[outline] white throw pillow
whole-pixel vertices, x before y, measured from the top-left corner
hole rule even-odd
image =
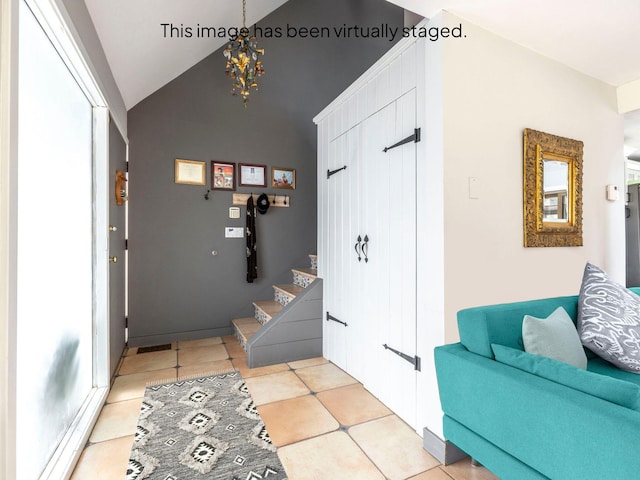
[[[525,352],[554,359],[586,370],[587,358],[574,323],[563,307],[559,307],[545,319],[541,319],[527,315],[523,318],[522,333]]]

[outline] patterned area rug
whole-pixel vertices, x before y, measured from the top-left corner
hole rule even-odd
[[[189,480],[193,479],[256,480],[286,480],[286,476],[263,422],[240,374],[235,372],[147,387],[141,409],[126,476],[126,480]]]

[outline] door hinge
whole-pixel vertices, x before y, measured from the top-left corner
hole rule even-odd
[[[419,128],[415,128],[413,134],[400,141],[395,144],[388,147],[385,147],[382,151],[386,153],[389,150],[402,145],[412,142],[416,143],[420,142],[421,138],[421,129]]]
[[[327,170],[327,178],[329,178],[335,174],[343,170],[347,169],[347,167],[346,165],[342,167],[334,170]]]
[[[389,350],[402,358],[410,363],[414,365],[414,369],[417,371],[421,371],[421,359],[417,355],[413,356],[413,357],[388,346],[387,344],[384,344],[383,347],[388,350]]]
[[[125,239],[125,250],[128,250],[128,239]]]
[[[327,311],[326,314],[326,321],[333,321],[341,324],[345,326],[345,327],[349,325],[345,322],[340,320],[333,316]]]

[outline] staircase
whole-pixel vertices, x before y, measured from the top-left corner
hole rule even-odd
[[[237,318],[232,321],[236,337],[247,353],[247,363],[250,368],[314,357],[322,355],[322,280],[317,278],[317,255],[309,255],[311,264],[309,268],[292,268],[293,284],[273,285],[274,293],[274,300],[253,301],[254,317]]]

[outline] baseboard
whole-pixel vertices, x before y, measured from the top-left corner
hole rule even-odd
[[[221,328],[217,328],[194,331],[165,334],[134,337],[130,337],[127,347],[139,347],[163,344],[164,343],[171,343],[177,341],[194,340],[222,336],[232,335],[234,330],[230,327],[223,327]]]
[[[467,457],[468,455],[450,442],[442,439],[425,427],[423,430],[423,448],[441,463],[444,465],[448,465],[454,463]]]

